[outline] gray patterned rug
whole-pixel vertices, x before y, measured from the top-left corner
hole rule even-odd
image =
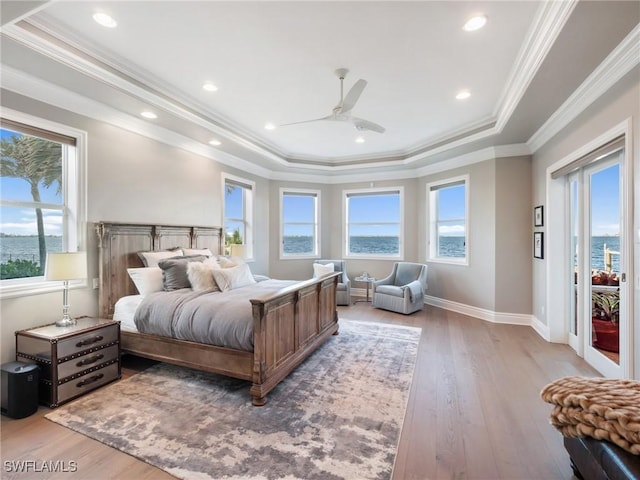
[[[49,413],[46,418],[134,456],[179,478],[190,479],[389,479],[391,475],[412,379],[421,329],[340,319],[340,335],[333,337],[270,393],[264,407],[252,407],[248,392],[250,383],[165,364],[158,364],[125,380],[109,385]]]

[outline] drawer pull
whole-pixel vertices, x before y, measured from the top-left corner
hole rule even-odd
[[[89,345],[98,342],[100,342],[104,337],[100,335],[96,335],[95,337],[89,338],[77,343],[76,342],[76,347],[80,347]]]
[[[85,379],[77,383],[76,386],[79,388],[87,385],[99,380],[105,376],[101,373]]]
[[[94,363],[95,363],[105,357],[104,356],[103,354],[98,354],[92,357],[89,357],[76,363],[76,367],[80,367]]]

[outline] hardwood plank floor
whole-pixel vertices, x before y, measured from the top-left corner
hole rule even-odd
[[[351,306],[338,308],[340,318],[415,326],[422,328],[417,361],[393,475],[393,479],[571,479],[572,475],[560,434],[547,422],[552,408],[540,400],[539,393],[543,386],[562,375],[598,375],[567,346],[547,343],[529,327],[495,324],[429,306],[422,311],[406,316],[372,308],[368,303],[358,303]],[[41,406],[35,415],[19,420],[1,417],[1,457],[3,465],[0,477],[4,479],[169,479],[173,477],[133,457],[46,420],[44,416],[50,409]],[[40,471],[45,461],[77,462],[76,472],[15,472],[16,462],[33,460]],[[123,359],[123,376],[128,377],[149,366],[152,362],[128,356]]]

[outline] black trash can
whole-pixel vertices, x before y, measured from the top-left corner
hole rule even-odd
[[[39,367],[35,364],[31,364],[17,361],[4,364],[1,367],[1,413],[9,417],[18,419],[28,417],[37,411],[38,405]]]

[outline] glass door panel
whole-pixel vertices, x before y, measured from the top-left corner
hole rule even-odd
[[[584,259],[584,264],[590,268],[590,280],[585,290],[587,294],[584,305],[587,306],[584,317],[586,329],[585,334],[586,345],[584,357],[602,373],[608,376],[620,376],[620,343],[621,338],[620,319],[621,236],[621,183],[620,152],[611,155],[593,166],[585,169],[586,203],[585,210],[588,215],[584,240],[581,244],[588,249],[588,254]]]
[[[582,350],[578,337],[580,312],[581,311],[580,294],[583,281],[581,277],[579,239],[581,213],[580,204],[579,174],[573,174],[568,178],[569,186],[569,232],[568,237],[569,241],[570,281],[569,289],[570,293],[569,314],[569,344],[577,351],[581,354]]]

